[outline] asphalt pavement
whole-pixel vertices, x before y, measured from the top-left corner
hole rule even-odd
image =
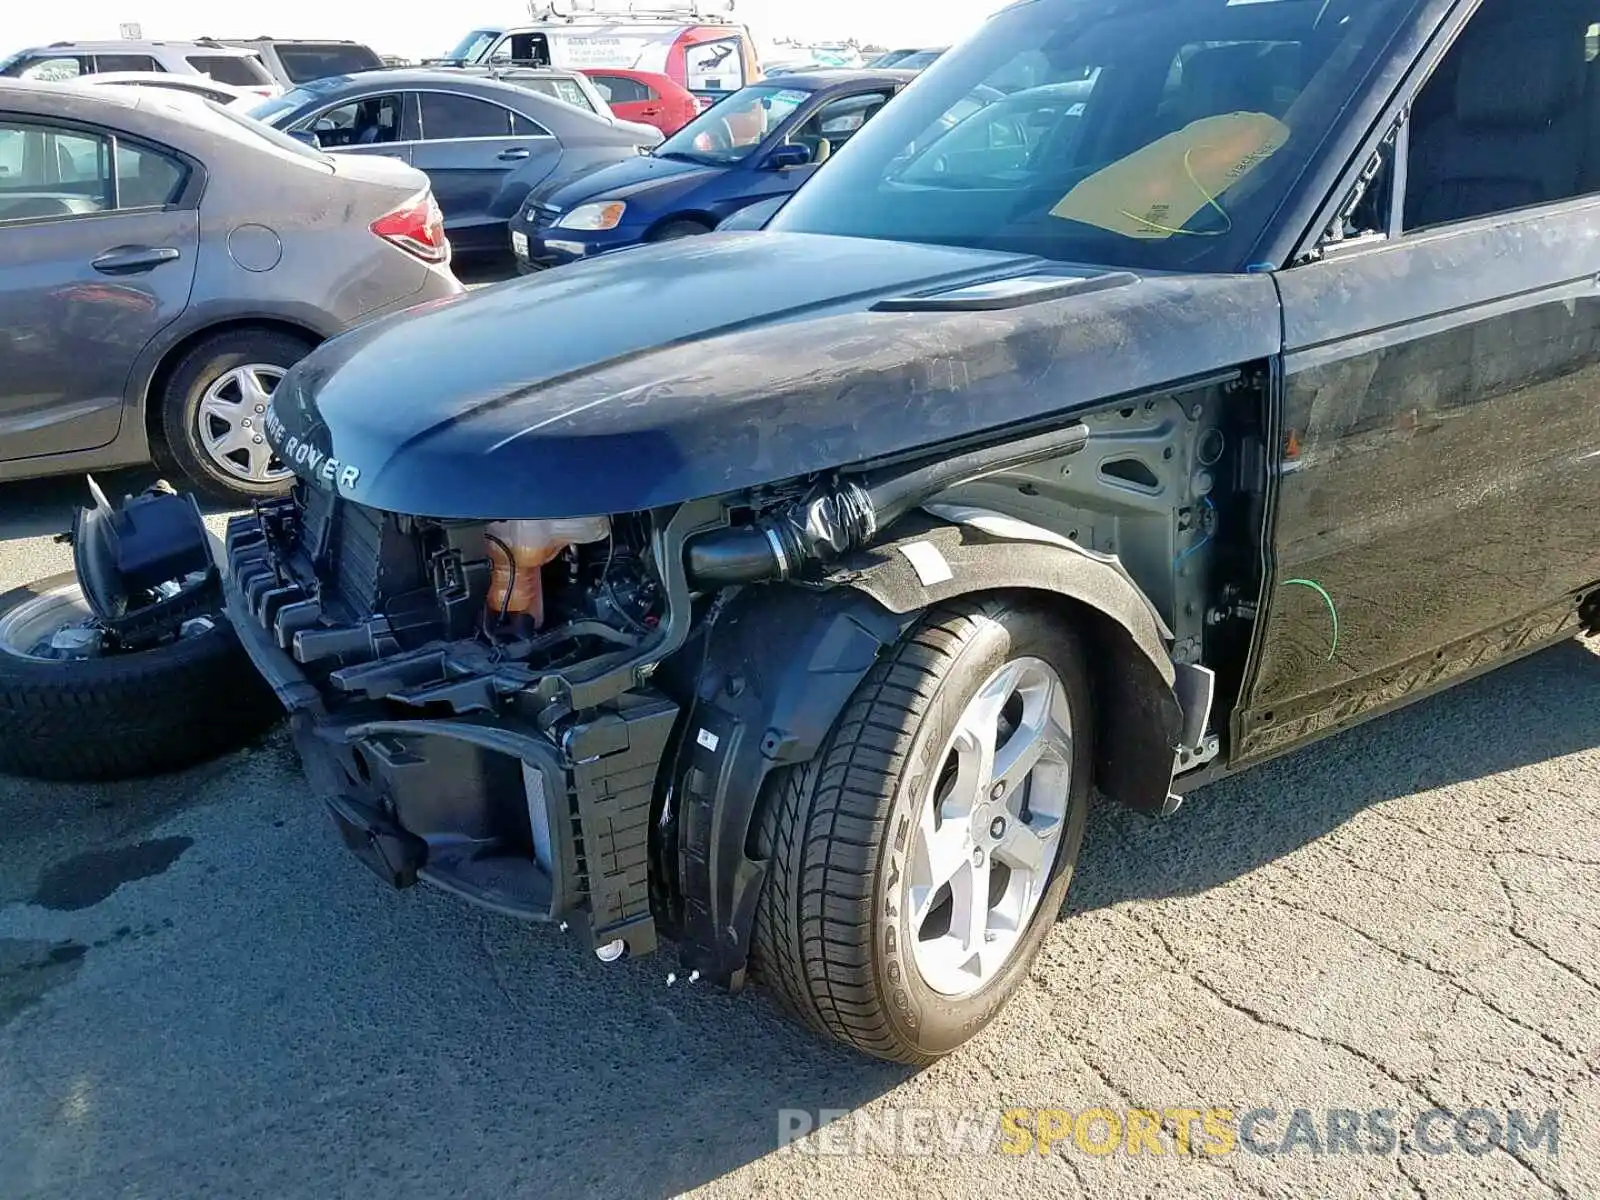
[[[125,785],[86,787],[0,782],[0,1197],[514,1197],[728,1195],[1491,1198],[1600,1195],[1600,767],[1600,652],[1575,641],[1200,794],[1165,822],[1099,807],[1067,905],[1024,992],[974,1045],[920,1074],[868,1062],[792,1029],[757,992],[730,997],[699,984],[668,983],[672,954],[605,967],[560,930],[522,926],[426,889],[390,893],[341,849],[282,735],[182,775]],[[51,540],[83,493],[80,481],[0,485],[0,590],[67,568],[68,551]],[[1200,1135],[1226,1109],[1235,1137]],[[840,1119],[790,1146],[787,1139],[834,1115]]]

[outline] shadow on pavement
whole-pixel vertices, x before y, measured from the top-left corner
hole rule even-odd
[[[1066,916],[1134,900],[1196,895],[1234,880],[1322,838],[1367,809],[1401,797],[1487,777],[1600,745],[1600,657],[1574,639],[1405,709],[1191,794],[1175,817],[1153,821],[1106,802],[1094,813],[1066,910]]]

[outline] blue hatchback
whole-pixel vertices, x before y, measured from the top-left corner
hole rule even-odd
[[[523,269],[547,268],[638,244],[706,233],[735,213],[755,203],[786,198],[917,75],[909,70],[837,70],[809,71],[749,86],[717,103],[651,153],[577,177],[554,180],[534,189],[510,225],[512,246]]]

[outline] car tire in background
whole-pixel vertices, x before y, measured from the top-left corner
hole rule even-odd
[[[703,235],[712,232],[711,228],[698,221],[683,219],[669,221],[650,232],[648,240],[652,242],[661,242]]]
[[[926,1066],[981,1032],[1023,982],[1062,905],[1083,838],[1091,787],[1092,737],[1088,675],[1079,641],[1061,614],[1030,600],[996,597],[950,604],[928,614],[871,670],[812,762],[773,773],[762,791],[757,850],[769,864],[757,913],[751,959],[754,975],[804,1026],[878,1058]],[[1037,731],[1048,751],[1029,759]]]
[[[292,483],[292,473],[271,455],[264,424],[269,397],[288,370],[315,347],[312,339],[270,329],[235,329],[211,335],[189,350],[170,372],[162,393],[151,400],[160,405],[161,435],[153,449],[158,463],[166,473],[179,473],[208,498],[237,506],[286,492]]]
[[[54,781],[100,781],[147,776],[184,767],[228,752],[255,738],[283,716],[281,706],[254,669],[228,623],[219,615],[196,622],[178,639],[148,649],[93,658],[49,659],[37,655],[37,637],[63,621],[83,618],[89,611],[73,573],[65,573],[0,594],[0,772]]]

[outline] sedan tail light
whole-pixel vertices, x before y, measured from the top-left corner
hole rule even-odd
[[[450,256],[450,245],[446,237],[442,213],[431,191],[424,191],[373,222],[370,227],[372,233],[425,262],[432,264],[446,262]]]

